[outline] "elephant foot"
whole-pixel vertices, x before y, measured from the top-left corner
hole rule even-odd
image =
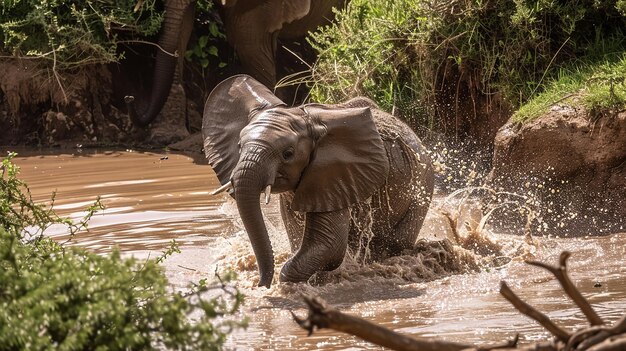
[[[183,140],[190,136],[186,126],[186,111],[187,101],[184,89],[181,84],[173,84],[168,98],[161,112],[152,125],[150,129],[150,142],[159,145],[168,145]]]
[[[281,270],[280,276],[279,278],[281,282],[310,282],[315,285],[321,281],[323,281],[325,276],[325,272],[333,271],[339,267],[343,261],[343,256],[339,259],[330,259],[326,262],[323,262],[318,259],[309,256],[307,259],[303,260],[301,255],[297,254],[284,264]],[[312,275],[318,278],[315,282],[311,282]]]
[[[293,258],[288,261],[284,265],[281,270],[279,280],[282,282],[291,282],[296,283],[301,282],[305,282],[316,272],[303,272],[297,269],[297,265],[293,263]]]

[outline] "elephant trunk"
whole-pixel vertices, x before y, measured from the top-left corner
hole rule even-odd
[[[272,185],[273,177],[268,176],[267,167],[263,165],[269,164],[266,156],[268,154],[258,147],[252,147],[241,153],[242,157],[234,170],[232,180],[234,191],[234,197],[237,204],[238,210],[251,243],[258,265],[260,277],[259,286],[270,287],[274,273],[274,259],[273,250],[260,208],[260,193],[266,189],[267,185]]]
[[[194,4],[187,1],[173,0],[171,1],[166,1],[165,15],[158,43],[160,48],[157,51],[151,94],[147,109],[141,113],[136,110],[133,96],[126,96],[125,99],[130,117],[135,124],[144,127],[151,123],[160,112],[168,98],[171,87],[174,80],[175,72],[178,60],[185,53],[181,52],[184,49],[190,36],[193,23],[194,11]]]

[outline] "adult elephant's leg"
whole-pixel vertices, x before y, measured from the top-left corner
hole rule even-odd
[[[327,271],[335,269],[342,263],[347,247],[350,222],[349,208],[336,211],[316,213],[307,213],[306,216],[304,234],[301,247],[295,255],[283,266],[280,276],[280,281],[299,282],[306,281],[315,273],[319,271]]]
[[[238,13],[239,9],[235,7],[231,9],[227,9],[225,14],[226,18],[226,32],[228,40],[235,50],[245,71],[267,87],[273,89],[276,83],[275,53],[278,31],[268,32],[267,27],[266,19],[258,16],[257,11],[250,11],[243,14]]]

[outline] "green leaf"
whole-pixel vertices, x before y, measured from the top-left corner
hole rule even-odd
[[[207,47],[206,46],[208,42],[208,36],[201,36],[198,41],[198,46],[201,48]]]
[[[218,51],[217,47],[214,46],[210,46],[208,49],[208,53],[213,56],[217,57],[218,55]]]
[[[209,25],[209,30],[210,34],[214,37],[219,37],[220,33],[217,25],[215,22],[211,22]]]

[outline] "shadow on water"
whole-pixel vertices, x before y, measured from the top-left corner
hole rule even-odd
[[[106,252],[116,245],[125,254],[140,257],[157,256],[173,238],[179,242],[182,253],[168,258],[164,266],[175,289],[185,289],[190,281],[213,277],[215,271],[232,267],[239,273],[238,286],[247,298],[243,313],[251,317],[249,329],[235,332],[229,339],[227,347],[240,350],[354,350],[379,349],[353,337],[330,331],[322,331],[310,337],[292,321],[291,311],[304,316],[301,294],[318,295],[345,312],[354,314],[406,334],[417,336],[434,336],[448,340],[482,344],[505,340],[520,331],[524,343],[547,338],[543,329],[520,315],[498,294],[499,282],[504,279],[523,298],[567,329],[584,325],[584,317],[567,299],[549,275],[522,263],[526,258],[555,263],[562,249],[572,251],[570,270],[574,282],[606,321],[617,320],[626,308],[626,233],[597,237],[559,238],[558,227],[540,237],[521,235],[494,227],[488,208],[467,190],[453,195],[455,190],[439,191],[420,235],[425,241],[414,251],[379,262],[362,265],[347,259],[340,269],[317,277],[309,284],[275,284],[269,289],[257,288],[258,278],[254,257],[233,201],[225,194],[209,195],[219,184],[211,168],[205,165],[202,156],[171,152],[85,150],[81,152],[20,150],[16,162],[36,201],[47,201],[56,190],[55,209],[62,215],[81,219],[85,207],[99,196],[107,208],[92,219],[89,232],[78,234],[72,243],[99,252]],[[291,254],[275,199],[270,205],[263,207],[277,261],[277,272]],[[469,176],[466,188],[479,187],[478,177],[470,164],[464,172]],[[53,227],[46,233],[58,240],[66,240],[67,232]],[[524,200],[515,206],[530,206]],[[500,206],[495,201],[487,206]]]

